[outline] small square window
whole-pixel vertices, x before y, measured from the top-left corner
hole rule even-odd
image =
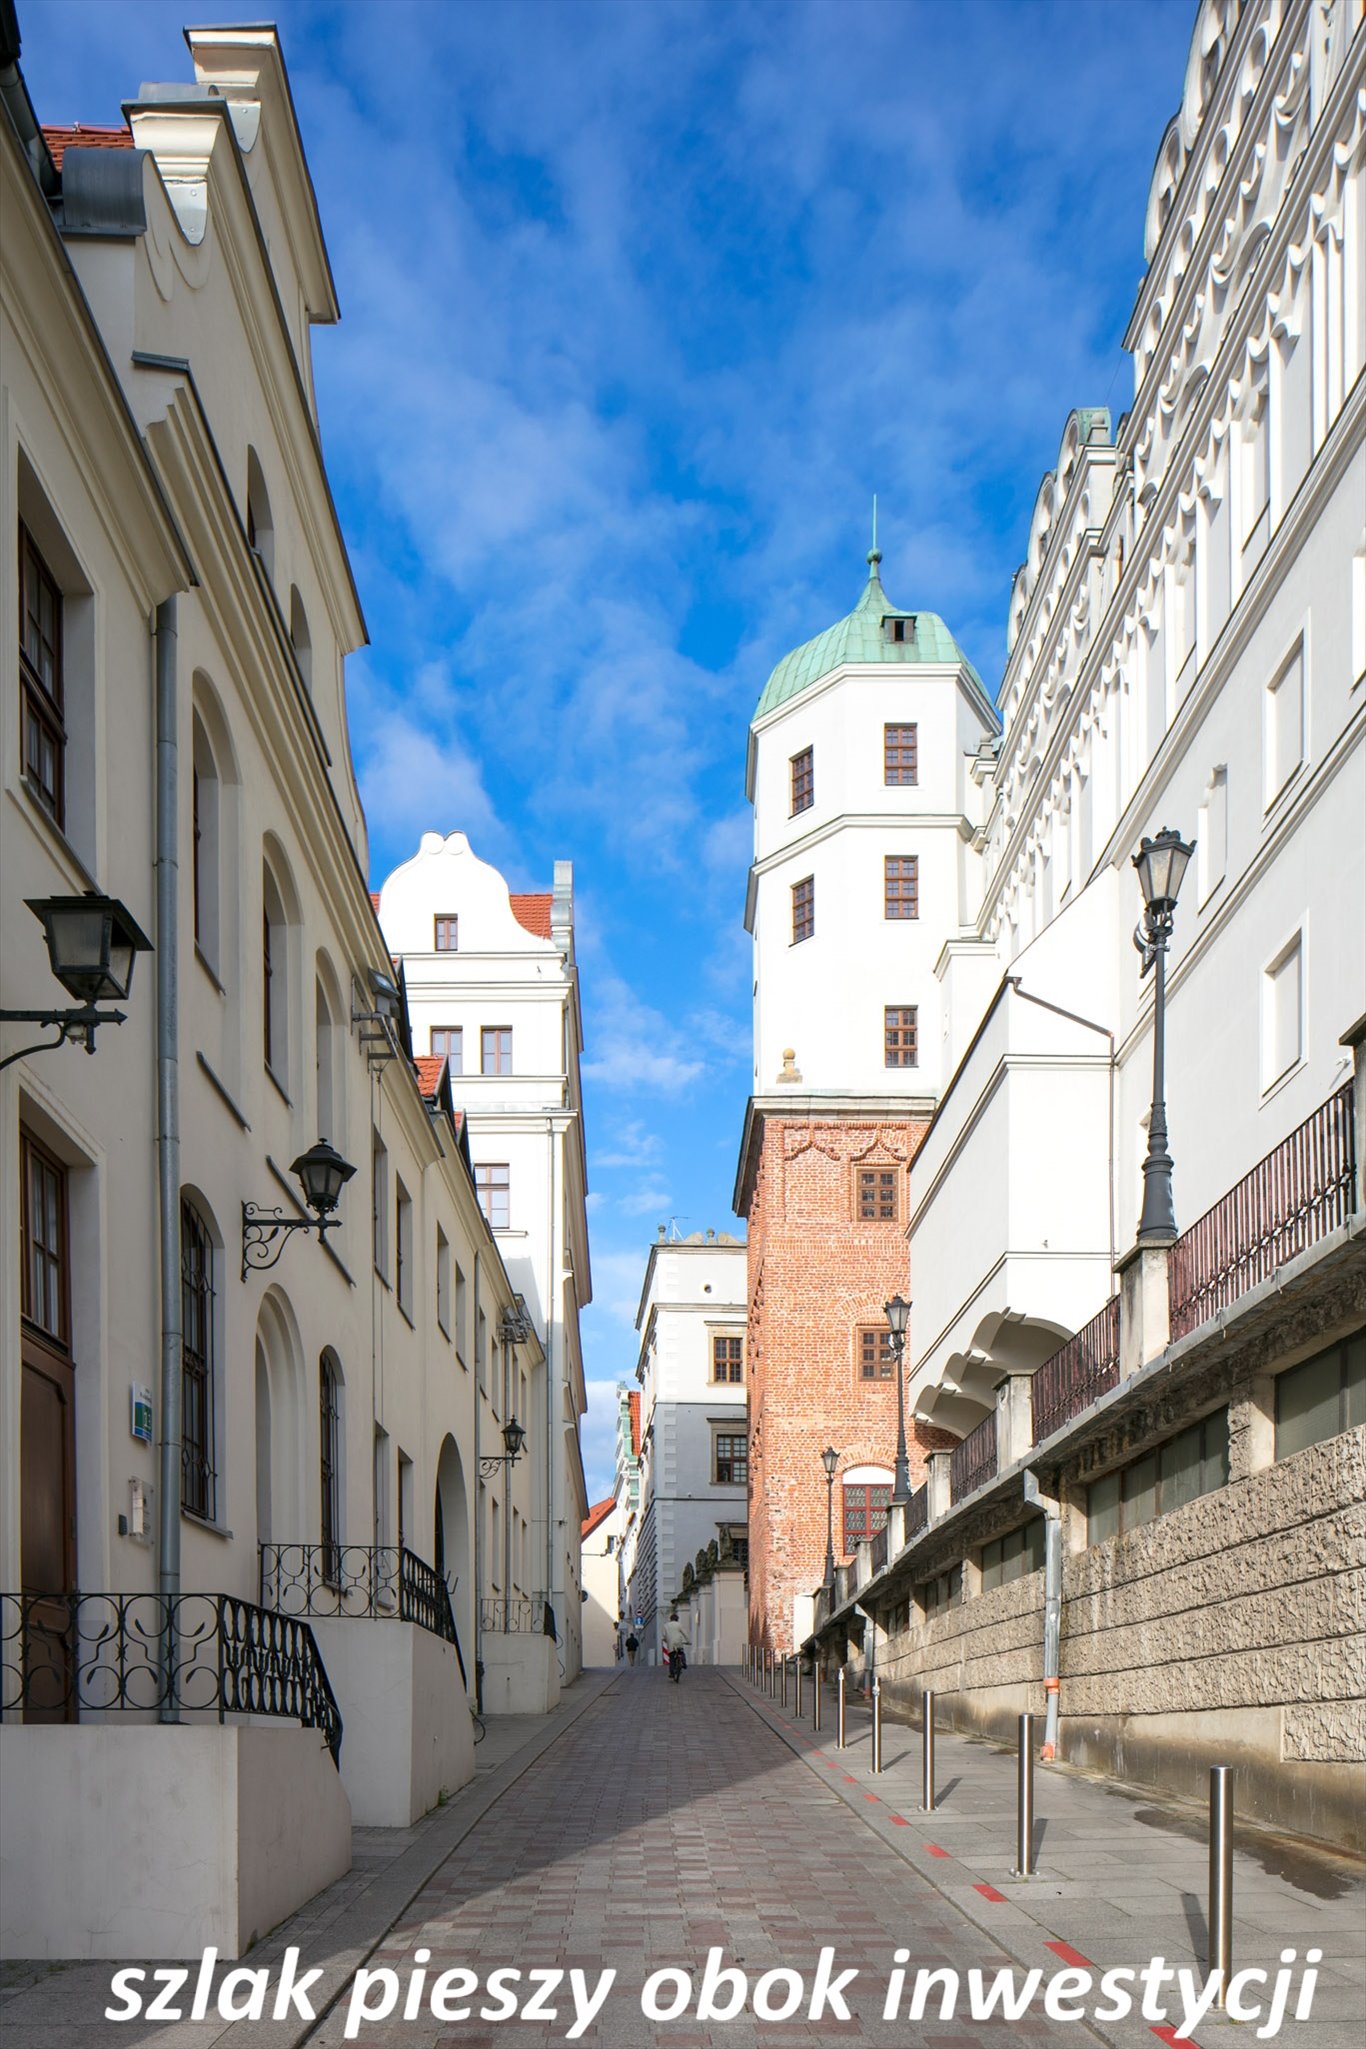
[[[914,919],[919,917],[918,887],[918,857],[913,855],[884,857],[884,915],[887,920]]]
[[[454,914],[438,914],[434,920],[434,951],[439,952],[454,952],[458,950],[458,916]]]
[[[510,1075],[512,1071],[512,1030],[508,1027],[484,1027],[481,1032],[481,1072],[485,1075]]]
[[[736,1335],[712,1334],[712,1381],[719,1384],[741,1384],[743,1380],[743,1337]]]
[[[714,1484],[746,1484],[748,1479],[747,1435],[743,1433],[718,1432],[713,1439]]]
[[[886,1068],[913,1067],[918,1066],[918,1006],[887,1006],[884,1012],[884,1054]]]
[[[892,1346],[890,1330],[885,1326],[862,1327],[858,1332],[858,1375],[861,1383],[892,1380],[895,1372],[895,1357]]]
[[[856,1213],[858,1221],[895,1222],[898,1217],[898,1169],[879,1167],[875,1168],[859,1168],[855,1170]]]
[[[814,773],[813,750],[808,747],[792,757],[790,764],[791,786],[791,814],[796,815],[814,804]]]
[[[884,725],[884,780],[886,786],[914,786],[918,780],[918,759],[917,726],[912,723]]]
[[[814,877],[807,877],[792,886],[792,940],[794,944],[808,939],[814,935],[814,903],[815,899]]]

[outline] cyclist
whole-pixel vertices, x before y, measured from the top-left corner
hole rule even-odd
[[[676,1606],[671,1611],[662,1633],[662,1643],[666,1655],[670,1679],[678,1684],[686,1664],[685,1647],[689,1641],[681,1624]]]

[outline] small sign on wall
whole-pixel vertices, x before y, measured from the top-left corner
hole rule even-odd
[[[130,1433],[135,1440],[151,1444],[153,1438],[153,1408],[151,1387],[133,1382],[130,1388]]]

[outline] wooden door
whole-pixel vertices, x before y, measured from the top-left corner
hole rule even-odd
[[[70,1346],[70,1267],[66,1168],[28,1133],[21,1131],[21,1362],[20,1465],[21,1575],[28,1625],[25,1655],[25,1720],[64,1721],[76,1719],[69,1597],[76,1591],[75,1463],[75,1369]]]

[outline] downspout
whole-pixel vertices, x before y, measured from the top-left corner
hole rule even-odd
[[[157,607],[155,632],[156,818],[156,977],[157,1134],[161,1324],[159,1409],[161,1422],[160,1464],[159,1589],[163,1604],[159,1719],[167,1724],[179,1721],[175,1607],[181,1581],[182,1418],[182,1313],[180,1259],[180,1162],[178,1052],[178,722],[176,659],[177,601],[171,596]]]
[[[1045,1519],[1043,1674],[1045,1697],[1045,1730],[1040,1761],[1050,1762],[1056,1759],[1059,1730],[1062,1579],[1062,1536],[1060,1502],[1040,1490],[1037,1473],[1027,1468],[1023,1476],[1023,1492],[1025,1501],[1042,1509]]]
[[[480,1369],[479,1346],[480,1288],[480,1249],[475,1248],[473,1269],[474,1289],[471,1333],[473,1357],[473,1517],[473,1604],[476,1713],[483,1714],[482,1608],[481,1547],[482,1525],[482,1481],[480,1477]]]

